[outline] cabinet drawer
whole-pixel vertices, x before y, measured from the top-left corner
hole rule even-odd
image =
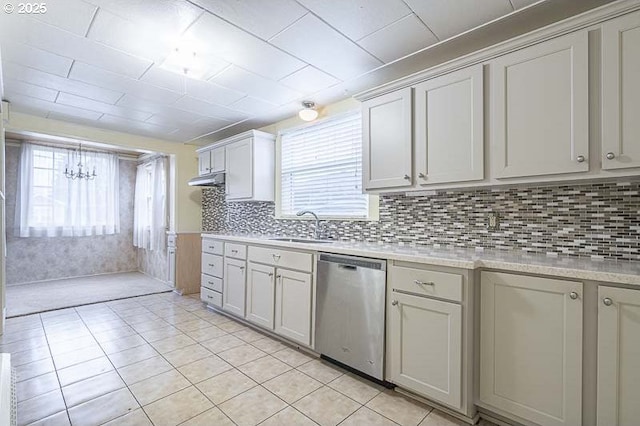
[[[222,307],[222,294],[218,292],[209,289],[205,287],[201,287],[201,300],[209,305],[217,307]]]
[[[203,274],[201,276],[201,286],[218,292],[222,292],[222,280],[223,279]]]
[[[389,284],[391,288],[426,296],[430,296],[448,300],[462,302],[462,293],[463,275],[412,268],[393,266],[389,268]]]
[[[221,256],[204,253],[202,255],[202,273],[216,277],[223,278],[223,257]]]
[[[312,272],[313,256],[311,253],[306,253],[284,250],[274,247],[256,247],[250,246],[248,252],[249,261],[303,271]]]
[[[220,255],[223,255],[224,251],[224,242],[217,240],[203,238],[202,243],[202,252],[205,253]]]
[[[225,256],[228,257],[244,260],[246,260],[247,250],[245,245],[230,243],[225,243]]]

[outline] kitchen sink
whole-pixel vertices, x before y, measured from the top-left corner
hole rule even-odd
[[[276,238],[269,238],[269,240],[276,241],[290,242],[299,243],[330,243],[333,241],[329,240],[310,239],[296,238],[283,237],[280,237]]]

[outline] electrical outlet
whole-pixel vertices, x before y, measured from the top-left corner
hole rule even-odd
[[[500,226],[500,217],[499,213],[495,212],[491,212],[488,216],[487,227],[490,230],[498,230]]]

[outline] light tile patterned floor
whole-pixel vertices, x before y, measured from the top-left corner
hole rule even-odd
[[[18,419],[19,425],[156,425],[160,426],[185,425],[398,425],[445,426],[462,424],[436,410],[417,403],[319,360],[228,318],[206,309],[198,299],[168,293],[134,298],[8,319],[6,333],[0,339],[0,352],[10,352],[17,372]]]

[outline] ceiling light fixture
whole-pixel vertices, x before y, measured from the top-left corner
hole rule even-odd
[[[161,66],[161,68],[177,73],[190,78],[200,79],[204,77],[205,71],[202,61],[192,43],[188,43],[184,41],[176,45],[165,59]]]
[[[311,101],[303,101],[302,104],[304,108],[300,110],[298,114],[300,119],[304,121],[311,121],[315,120],[318,116],[318,112],[315,108],[315,103]]]

